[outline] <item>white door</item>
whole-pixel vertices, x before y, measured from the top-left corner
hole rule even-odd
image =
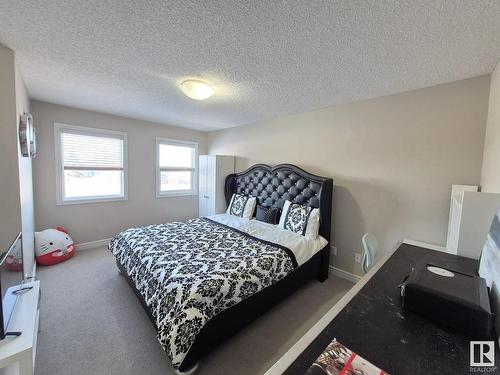
[[[207,156],[207,163],[206,186],[206,194],[205,198],[207,202],[207,215],[215,215],[216,199],[216,175],[217,169],[216,160],[217,162],[216,156]]]
[[[204,155],[199,157],[199,216],[202,217],[207,216],[208,207],[207,191],[207,157],[208,156]]]

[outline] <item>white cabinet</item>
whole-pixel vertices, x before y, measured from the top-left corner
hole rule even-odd
[[[494,193],[478,192],[478,186],[470,185],[452,185],[452,190],[450,204],[449,222],[447,242],[447,249],[450,253],[471,258],[478,259],[486,239],[493,218],[496,211],[500,206],[500,194]]]
[[[39,330],[40,308],[40,281],[34,281],[23,284],[21,286],[27,288],[31,287],[31,289],[19,295],[9,323],[8,330],[12,332],[16,331],[22,332],[21,336],[8,338],[0,341],[0,374],[5,375],[9,374],[24,375],[32,375],[34,372],[37,338]]]
[[[199,216],[201,217],[213,215],[219,213],[225,212],[226,206],[224,191],[225,180],[226,176],[234,172],[235,163],[234,156],[218,155],[201,155],[199,161]]]

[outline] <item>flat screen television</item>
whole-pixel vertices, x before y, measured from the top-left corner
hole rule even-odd
[[[6,335],[9,323],[20,293],[25,289],[23,285],[24,276],[23,269],[22,242],[21,234],[19,234],[13,242],[10,247],[0,254],[0,291],[1,289],[2,302],[0,310],[0,340],[4,339]]]

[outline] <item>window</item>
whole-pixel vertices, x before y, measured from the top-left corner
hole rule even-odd
[[[60,124],[55,124],[55,134],[57,189],[57,204],[66,204],[83,203],[116,200],[125,200],[127,196],[127,180],[126,159],[127,137],[126,133],[115,131],[82,127]]]
[[[156,147],[157,155],[157,197],[168,196],[191,195],[197,194],[197,175],[198,145],[194,142],[180,141],[161,138],[157,138],[157,143]]]

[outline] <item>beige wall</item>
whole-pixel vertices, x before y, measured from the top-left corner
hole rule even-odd
[[[18,142],[17,138],[16,117],[15,74],[15,61],[13,51],[0,45],[0,172],[1,176],[0,181],[0,251],[6,250],[21,230],[21,218],[19,184],[19,173],[17,153]]]
[[[331,257],[334,266],[360,274],[360,266],[354,263],[354,252],[361,252],[361,238],[364,232],[373,232],[379,240],[382,253],[395,246],[398,240],[409,238],[444,245],[446,237],[451,184],[479,184],[480,178],[488,99],[489,75],[414,91],[282,118],[271,121],[209,133],[208,144],[210,154],[237,154],[236,169],[240,171],[255,163],[292,163],[316,174],[334,177],[333,237],[338,250],[338,257]]]
[[[18,133],[18,127],[19,115],[25,112],[29,112],[29,100],[22,77],[16,66],[14,51],[0,45],[0,171],[1,175],[0,184],[1,201],[0,206],[0,250],[6,250],[18,233],[22,231],[24,268],[25,276],[32,276],[34,263],[34,225],[31,159],[22,157],[19,150]]]
[[[500,193],[500,63],[498,63],[491,76],[489,103],[487,125],[484,146],[484,151],[481,179],[482,191],[489,192]]]
[[[22,231],[23,251],[23,260],[25,264],[25,272],[27,276],[32,275],[34,270],[35,259],[34,254],[34,200],[32,170],[32,159],[21,155],[19,143],[18,144],[19,180],[20,192],[21,222]],[[17,127],[21,114],[30,112],[30,104],[23,79],[16,65],[15,75],[16,97],[16,105]]]
[[[198,196],[169,198],[157,198],[155,188],[156,136],[199,142],[199,153],[206,153],[206,133],[110,115],[34,101],[31,106],[38,133],[38,155],[34,162],[35,208],[37,230],[55,227],[59,225],[66,226],[76,243],[88,242],[108,238],[127,228],[137,226],[183,219],[198,216]],[[74,125],[123,131],[128,133],[128,200],[121,201],[56,206],[56,185],[54,150],[54,122]]]

